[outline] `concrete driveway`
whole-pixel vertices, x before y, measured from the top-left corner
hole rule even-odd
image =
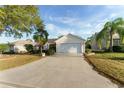
[[[114,84],[108,79],[100,75],[95,71],[92,68],[84,59],[83,57],[79,56],[69,56],[55,55],[53,56],[44,58],[36,62],[35,62],[22,66],[0,72],[0,87],[43,87],[47,88],[50,87],[54,88],[56,87],[65,88],[69,88],[76,87],[74,88],[81,87],[79,88],[92,87],[119,87],[115,84]]]

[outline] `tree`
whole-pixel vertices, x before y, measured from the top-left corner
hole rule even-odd
[[[93,39],[93,35],[90,37],[88,37],[85,43],[86,46],[84,47],[87,49],[91,49],[91,43]]]
[[[33,52],[33,45],[31,44],[26,44],[24,45],[26,49],[29,53],[31,53]]]
[[[22,37],[22,33],[26,33],[27,35],[31,33],[34,29],[36,27],[42,27],[44,26],[42,21],[39,15],[39,12],[37,7],[32,5],[24,5],[26,6],[18,5],[13,5],[7,6],[9,5],[5,6],[7,5],[3,6],[1,6],[0,9],[0,33],[4,33],[3,32],[7,35],[9,36],[20,37],[18,38]]]
[[[104,26],[104,27],[98,34],[96,39],[99,45],[99,47],[101,47],[102,41],[102,39],[106,39],[106,47],[109,47],[109,49],[112,53],[113,49],[113,43],[112,45],[113,39],[112,41],[113,35],[114,33],[118,33],[120,36],[121,43],[124,43],[124,22],[123,18],[118,18],[112,21],[107,22]]]
[[[47,31],[42,28],[38,28],[36,32],[35,34],[34,32],[33,40],[34,38],[35,42],[37,42],[39,46],[40,52],[42,55],[42,46],[46,43],[48,39],[48,35]]]
[[[6,44],[0,44],[0,52],[3,52],[9,49],[9,46]]]

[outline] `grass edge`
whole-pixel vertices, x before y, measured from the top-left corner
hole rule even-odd
[[[124,82],[121,81],[113,77],[108,74],[107,74],[104,72],[99,70],[91,61],[87,56],[88,55],[84,54],[84,58],[89,65],[92,66],[93,71],[94,70],[99,74],[107,78],[112,82],[118,85],[119,89],[120,88],[124,87]]]

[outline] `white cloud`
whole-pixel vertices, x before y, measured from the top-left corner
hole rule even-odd
[[[69,33],[74,34],[76,32],[70,28],[63,28],[58,26],[54,24],[48,23],[50,24],[46,24],[46,28],[48,31],[49,32],[55,33],[57,35],[64,35]]]
[[[56,26],[55,28],[55,25],[51,24],[47,24],[46,27],[47,29],[52,31],[55,30]]]
[[[124,9],[124,6],[122,5],[106,5],[105,8],[108,9]]]
[[[100,15],[102,15],[103,14],[100,14],[96,16],[100,16],[99,17],[97,20],[99,21],[98,22],[96,21],[96,17],[92,18],[94,19],[89,19],[86,21],[82,21],[82,20],[78,18],[62,17],[54,17],[50,16],[49,19],[50,20],[56,22],[63,23],[64,25],[68,25],[68,27],[66,28],[60,27],[54,24],[49,23],[47,24],[46,25],[47,30],[51,32],[56,33],[56,35],[64,35],[70,33],[78,35],[83,37],[83,36],[87,37],[85,36],[90,36],[96,32],[99,32],[102,28],[104,24],[104,23],[107,19],[107,18],[100,20],[99,20],[98,19],[100,19],[101,19],[101,16]]]
[[[78,28],[83,28],[92,27],[92,25],[88,22],[82,20],[78,18],[64,17],[54,17],[50,16],[48,17],[50,21],[61,23],[69,26],[74,26]]]
[[[65,35],[69,33],[74,34],[75,32],[71,29],[60,29],[62,28],[58,29],[58,33],[61,35]]]
[[[109,21],[110,21],[116,18],[121,16],[124,17],[123,15],[124,15],[123,11],[124,7],[124,6],[105,6],[105,8],[103,8],[103,10],[96,13],[91,16],[88,16],[87,19],[83,19],[83,18],[77,16],[73,17],[63,16],[55,17],[57,16],[50,16],[50,14],[47,18],[51,21],[50,22],[55,24],[47,24],[48,29],[51,29],[48,31],[52,31],[58,34],[63,34],[72,33],[82,36],[80,35],[85,36],[89,36],[95,33],[95,32],[99,32],[103,27],[106,22]],[[57,23],[61,24],[60,23],[66,27],[62,28],[64,27],[59,27],[59,24],[58,26],[54,25]]]
[[[93,32],[92,30],[86,31],[81,30],[79,31],[75,34],[80,35],[90,35],[94,34],[94,30]]]
[[[89,23],[84,26],[88,27],[92,27],[93,26]]]
[[[89,30],[85,29],[79,29],[71,28],[67,27],[67,28],[60,27],[54,24],[50,23],[48,23],[47,25],[46,23],[46,28],[48,32],[49,33],[53,33],[49,35],[51,36],[48,37],[53,38],[55,38],[61,35],[65,35],[69,33],[74,34],[80,36],[85,39],[95,33],[96,29],[95,31],[96,28],[94,28],[94,32],[91,28],[90,30],[88,29]],[[88,26],[90,26],[89,24]]]
[[[95,32],[99,32],[103,27],[105,23],[106,22],[110,20],[112,18],[117,16],[117,14],[115,13],[109,14],[109,16],[104,18],[104,17],[106,14],[102,12],[103,13],[99,12],[101,13],[97,14],[94,15],[90,18],[86,20],[84,20],[84,21],[78,18],[62,17],[55,17],[49,16],[49,20],[53,21],[51,22],[56,22],[61,23],[69,27],[65,28],[59,27],[54,24],[47,24],[46,28],[50,30],[48,31],[52,31],[54,32],[58,35],[64,35],[70,33],[78,35],[83,37],[84,36],[88,36],[88,37],[95,33]]]
[[[110,18],[114,18],[118,16],[118,14],[116,13],[112,13],[111,15],[110,13]]]

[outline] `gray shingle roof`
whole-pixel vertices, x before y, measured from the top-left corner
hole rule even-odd
[[[56,43],[54,42],[58,39],[48,39],[48,41],[46,42],[51,43]]]

